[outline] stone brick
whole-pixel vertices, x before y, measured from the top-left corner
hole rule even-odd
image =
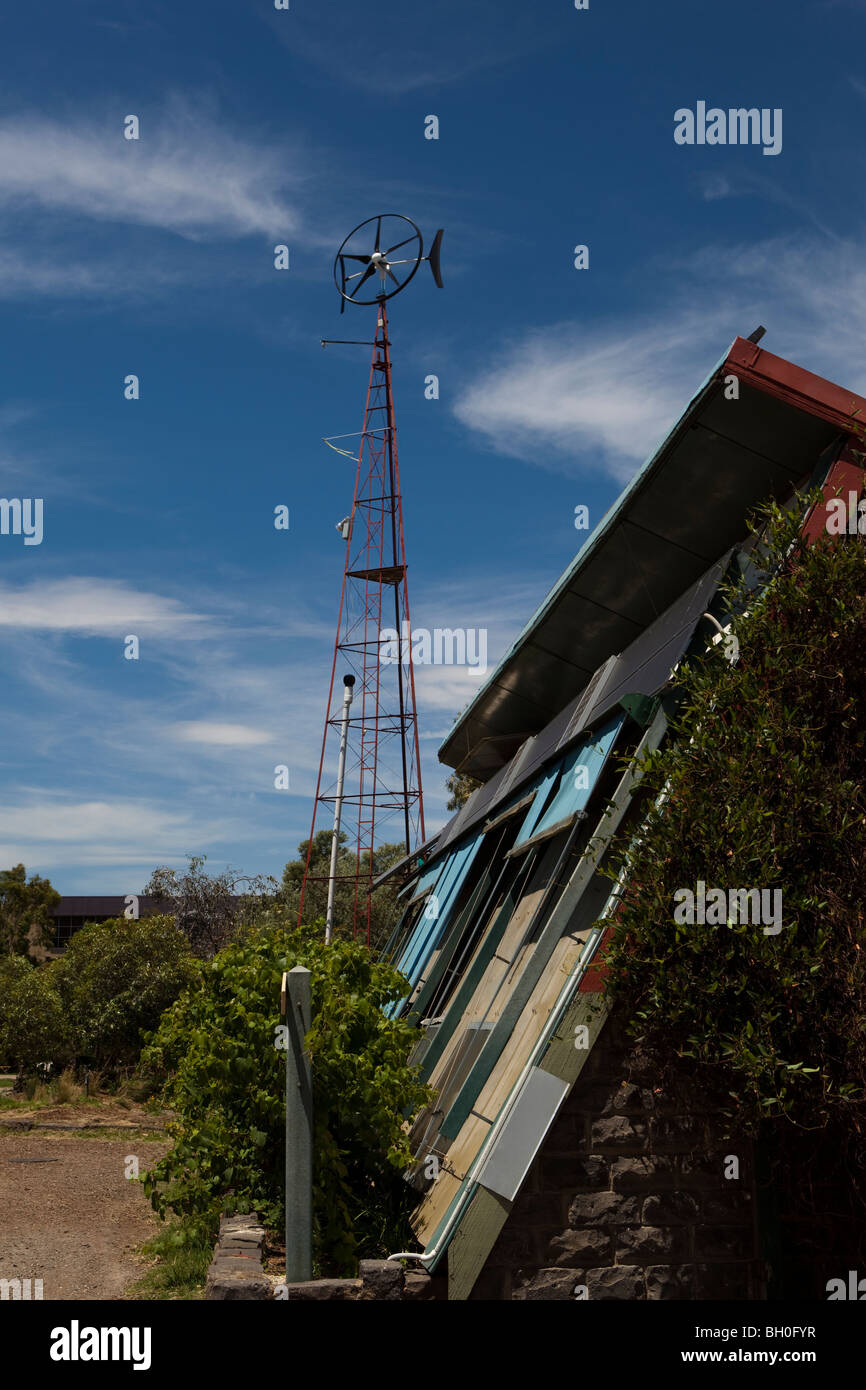
[[[407,1301],[425,1301],[447,1297],[447,1285],[443,1288],[444,1281],[432,1277],[425,1272],[413,1271],[406,1271],[404,1275],[404,1284],[403,1299]]]
[[[569,1230],[555,1237],[549,1244],[546,1260],[556,1266],[576,1268],[586,1266],[611,1264],[612,1258],[612,1241],[610,1236],[601,1231],[591,1230]]]
[[[256,1267],[250,1268],[249,1262],[231,1260],[215,1259],[209,1269],[206,1283],[205,1296],[206,1301],[243,1301],[266,1300],[272,1298],[272,1286],[270,1280]]]
[[[397,1261],[377,1260],[368,1259],[359,1261],[359,1274],[363,1287],[363,1298],[390,1301],[399,1301],[402,1297],[404,1282],[404,1269]]]
[[[512,1301],[538,1301],[547,1300],[570,1301],[574,1296],[574,1289],[577,1284],[586,1282],[582,1271],[566,1270],[558,1268],[545,1268],[538,1271],[530,1281],[514,1291]]]
[[[596,1120],[591,1127],[591,1147],[594,1152],[609,1150],[638,1152],[646,1148],[648,1141],[648,1129],[645,1121],[637,1120],[619,1115]]]
[[[618,1261],[629,1262],[664,1259],[677,1260],[682,1259],[689,1254],[689,1232],[681,1227],[656,1227],[644,1225],[637,1227],[626,1227],[617,1233],[616,1257]]]
[[[645,1200],[641,1218],[646,1224],[658,1226],[684,1224],[695,1220],[699,1210],[699,1203],[692,1194],[676,1191],[648,1196]]]
[[[287,1295],[288,1301],[343,1301],[356,1300],[360,1298],[363,1286],[360,1279],[321,1279],[307,1282],[290,1283],[286,1286],[288,1291]]]
[[[695,1281],[694,1270],[691,1265],[649,1265],[645,1271],[647,1300],[658,1301],[693,1299]]]
[[[589,1194],[582,1194],[575,1197],[569,1209],[568,1224],[573,1230],[586,1226],[638,1224],[640,1220],[640,1201],[637,1197],[614,1193],[600,1192]]]
[[[582,1281],[586,1285],[589,1300],[645,1300],[645,1287],[642,1268],[635,1266],[619,1265],[611,1268],[587,1270]]]
[[[676,1187],[678,1182],[676,1163],[672,1157],[663,1156],[619,1157],[611,1162],[610,1168],[612,1187],[615,1192],[635,1192]]]
[[[622,1082],[620,1086],[608,1097],[601,1111],[603,1118],[617,1114],[641,1115],[653,1109],[653,1094],[650,1089],[641,1087],[629,1082]]]

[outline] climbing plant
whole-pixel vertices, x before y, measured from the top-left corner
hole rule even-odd
[[[757,592],[740,579],[726,587],[740,657],[732,664],[720,646],[683,666],[675,682],[676,703],[670,737],[643,765],[649,818],[631,852],[629,874],[607,954],[607,995],[624,1008],[636,1038],[658,1058],[659,1075],[688,1059],[708,1086],[725,1096],[738,1125],[756,1131],[767,1116],[808,1128],[839,1124],[861,1156],[866,1145],[866,952],[863,891],[866,874],[866,662],[866,546],[858,536],[821,537],[809,546],[800,534],[801,511],[768,506],[754,520],[763,585]],[[726,909],[722,922],[683,921],[684,890],[698,891],[758,888],[781,893],[779,926],[742,921]]]

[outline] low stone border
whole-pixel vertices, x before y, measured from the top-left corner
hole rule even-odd
[[[359,1277],[355,1279],[326,1279],[275,1285],[273,1297],[296,1301],[414,1301],[444,1298],[447,1292],[444,1280],[433,1278],[426,1273],[413,1270],[407,1271],[400,1262],[383,1260],[362,1260],[359,1264]]]
[[[400,1262],[382,1260],[361,1260],[358,1278],[316,1280],[287,1283],[284,1278],[265,1273],[262,1262],[265,1229],[254,1214],[221,1218],[219,1235],[212,1262],[208,1271],[205,1293],[205,1300],[346,1301],[422,1301],[447,1298],[447,1281],[417,1270],[406,1270]]]
[[[265,1232],[255,1213],[247,1215],[221,1216],[220,1231],[213,1259],[208,1271],[204,1299],[226,1301],[270,1299],[272,1283],[263,1270],[262,1255]]]

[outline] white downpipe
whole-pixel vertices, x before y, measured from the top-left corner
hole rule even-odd
[[[330,863],[326,918],[325,944],[330,944],[332,937],[335,892],[345,769],[349,712],[353,697],[354,676],[348,675],[344,678],[344,690],[336,794]]]

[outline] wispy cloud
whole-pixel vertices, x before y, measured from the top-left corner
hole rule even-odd
[[[20,212],[31,208],[105,222],[118,222],[167,230],[192,239],[235,237],[256,233],[295,232],[300,217],[285,193],[294,161],[263,138],[237,136],[209,111],[176,97],[159,116],[142,111],[140,140],[125,140],[121,113],[100,123],[54,119],[32,112],[0,120],[0,210]]]
[[[49,862],[68,867],[84,866],[127,865],[149,870],[159,862],[181,863],[186,848],[223,839],[237,829],[226,819],[210,817],[207,821],[188,808],[182,811],[148,798],[112,798],[78,800],[62,790],[32,789],[0,807],[0,862],[34,864]],[[143,881],[126,885],[126,891],[140,891]]]
[[[578,471],[578,459],[589,457],[623,480],[675,418],[683,402],[683,373],[694,364],[696,338],[704,343],[709,335],[707,322],[694,313],[681,314],[628,330],[614,325],[592,334],[569,323],[536,330],[512,345],[468,386],[456,403],[455,412],[461,422],[484,437],[496,450],[563,471]]]
[[[42,580],[18,587],[0,583],[0,627],[25,629],[29,632],[66,632],[81,635],[108,635],[122,637],[128,632],[177,633],[182,629],[185,637],[205,635],[204,627],[208,620],[204,615],[186,611],[178,600],[146,591],[136,591],[124,582],[81,577],[59,580]]]
[[[527,52],[552,41],[530,7],[505,14],[499,0],[474,0],[470,9],[462,0],[441,0],[434,6],[403,7],[398,20],[390,24],[365,23],[352,0],[334,0],[317,15],[313,8],[300,20],[286,25],[286,14],[263,11],[274,37],[304,61],[324,71],[332,81],[366,91],[386,99],[457,83],[474,75],[525,57]],[[454,33],[461,35],[459,45],[454,44]]]
[[[238,748],[254,746],[271,742],[273,736],[265,730],[239,724],[233,724],[201,720],[197,721],[184,721],[168,726],[167,733],[181,741],[222,748],[234,747]]]
[[[455,415],[494,449],[555,470],[575,474],[601,465],[619,481],[626,481],[675,422],[692,393],[738,333],[746,334],[760,322],[770,329],[765,347],[856,390],[866,379],[863,344],[866,327],[866,246],[834,236],[770,238],[752,245],[709,246],[694,255],[659,262],[651,269],[668,298],[650,318],[611,321],[590,333],[570,323],[535,329],[512,343],[471,381],[455,404]]]

